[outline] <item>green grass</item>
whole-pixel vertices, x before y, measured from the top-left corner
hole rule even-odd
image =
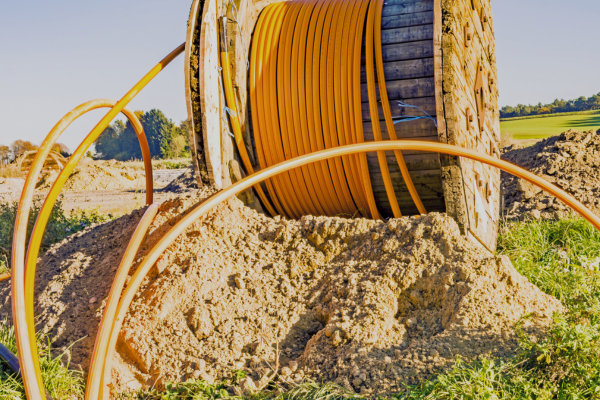
[[[547,114],[531,115],[519,117],[504,118],[500,118],[500,121],[503,122],[521,120],[534,119],[551,117],[568,116],[579,115],[600,114],[600,110],[592,110],[588,111],[579,111],[571,112],[557,113]]]
[[[40,340],[40,368],[43,379],[45,383],[47,392],[51,395],[53,399],[83,399],[84,387],[83,377],[81,372],[69,369],[68,361],[65,352],[56,357],[52,356],[51,348],[43,343],[43,336]],[[12,372],[4,361],[0,358],[0,399],[13,400],[26,398],[22,380]],[[0,322],[0,343],[16,354],[16,343],[14,333],[14,329],[8,321],[4,320]]]
[[[557,297],[569,309],[565,315],[557,315],[546,337],[540,339],[530,338],[516,327],[520,335],[520,352],[513,359],[497,360],[484,358],[469,363],[459,360],[451,370],[428,382],[424,382],[398,397],[405,399],[599,399],[600,394],[600,274],[598,266],[600,261],[600,233],[584,220],[572,218],[554,222],[541,222],[533,221],[514,223],[504,227],[499,238],[499,252],[510,257],[517,270],[544,291]]]
[[[574,129],[579,131],[596,130],[600,129],[600,113],[596,112],[581,115],[547,116],[536,116],[536,118],[521,119],[505,121],[501,121],[501,131],[511,133],[516,140],[545,138],[546,137],[557,135],[570,129]]]
[[[75,210],[70,213],[66,213],[63,208],[61,199],[59,199],[56,204],[51,214],[42,243],[42,252],[52,245],[75,233],[79,232],[91,224],[104,222],[113,218],[113,214],[105,214],[101,213],[97,210]],[[10,261],[7,257],[3,257],[4,251],[1,249],[10,250],[12,246],[13,233],[15,220],[18,208],[18,202],[12,203],[0,203],[0,249],[0,269],[2,268],[2,264],[7,265]],[[32,207],[29,220],[27,237],[29,237],[38,214],[41,208],[41,201],[35,201]]]

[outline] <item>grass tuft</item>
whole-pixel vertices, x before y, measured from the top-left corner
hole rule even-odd
[[[101,213],[97,210],[77,210],[67,214],[62,207],[62,200],[58,199],[52,212],[42,242],[42,251],[46,250],[52,245],[61,241],[67,237],[82,230],[91,225],[104,222],[113,219],[113,215]],[[0,247],[7,250],[11,249],[15,221],[18,208],[18,202],[12,203],[0,203]],[[42,205],[40,201],[35,201],[31,210],[28,225],[27,237],[29,238]],[[0,249],[0,269],[4,259],[7,266],[10,262],[8,253],[5,258],[1,257],[4,252]]]
[[[51,395],[53,399],[83,399],[84,387],[83,374],[78,371],[70,370],[68,360],[63,363],[63,358],[68,358],[64,352],[56,357],[52,357],[52,350],[48,343],[42,347],[43,336],[39,342],[40,354],[40,366],[42,377],[45,383],[47,392]],[[13,373],[5,362],[0,357],[0,399],[25,399],[25,392],[21,378]],[[17,350],[13,327],[6,319],[0,322],[0,343],[16,354]]]

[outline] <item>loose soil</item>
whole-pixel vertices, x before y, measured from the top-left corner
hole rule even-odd
[[[584,204],[596,214],[600,216],[600,131],[579,132],[571,130],[559,135],[545,139],[532,146],[523,148],[516,146],[506,148],[502,158],[507,161],[523,167],[566,191]],[[562,202],[535,186],[521,179],[502,171],[502,185],[504,204],[503,215],[509,219],[516,219],[531,218],[558,219],[572,213],[571,209]]]
[[[0,178],[0,202],[14,202],[19,200],[20,196],[24,186],[25,180],[22,178]]]
[[[135,162],[101,161],[94,161],[86,157],[81,160],[78,166],[67,182],[61,194],[62,198],[62,205],[65,211],[70,212],[76,210],[95,209],[103,213],[124,214],[141,207],[145,204],[145,176],[144,171],[139,169]],[[154,171],[154,202],[161,203],[177,194],[186,193],[197,190],[197,184],[191,169],[185,170],[176,170]],[[24,178],[0,178],[0,202],[18,202],[25,182]],[[35,198],[43,201],[57,176],[56,172],[43,174],[38,183]],[[164,180],[179,174],[175,179]]]
[[[145,189],[145,172],[123,167],[116,168],[106,164],[91,162],[88,165],[77,165],[63,187],[63,191],[70,192],[121,190],[140,190]],[[36,187],[38,190],[45,191],[50,190],[59,173],[55,171],[50,171],[43,174]]]
[[[136,297],[120,333],[117,358],[112,378],[117,391],[153,386],[162,388],[167,381],[178,381],[193,377],[211,381],[230,376],[233,369],[246,370],[249,376],[236,391],[263,386],[275,375],[283,386],[304,380],[333,381],[367,396],[394,393],[451,365],[456,355],[471,358],[484,354],[507,356],[515,353],[516,341],[513,327],[525,314],[524,328],[534,334],[542,334],[553,313],[564,310],[559,302],[538,289],[515,270],[507,257],[495,256],[461,236],[457,224],[446,215],[434,213],[421,218],[405,218],[381,221],[306,216],[299,221],[265,217],[233,197],[193,224],[159,259]],[[78,340],[71,351],[72,361],[87,370],[95,336],[109,288],[126,245],[144,210],[140,210],[116,220],[89,228],[56,245],[40,258],[36,283],[38,327],[48,334],[56,347],[63,348]],[[155,243],[194,206],[214,192],[203,187],[196,194],[186,194],[163,203],[131,272]],[[8,284],[0,284],[0,315],[10,315],[10,293]]]

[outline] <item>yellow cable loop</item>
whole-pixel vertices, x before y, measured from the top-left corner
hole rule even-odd
[[[264,44],[264,36],[273,13],[284,12],[285,4],[274,4],[266,8],[263,12],[256,28],[251,57],[250,82],[250,93],[252,113],[255,122],[253,126],[255,135],[255,140],[260,167],[263,169],[274,163],[274,151],[269,139],[273,135],[265,135],[266,126],[264,112],[265,108],[258,106],[259,97],[262,105],[262,97],[261,92],[265,80],[262,73],[262,59]],[[282,183],[285,179],[285,175],[266,181],[268,189],[280,213],[289,217],[296,217],[301,214],[298,210],[287,198],[288,188],[283,188]],[[270,111],[269,106],[265,110]]]
[[[291,62],[293,42],[295,27],[298,22],[298,18],[302,10],[302,1],[293,1],[291,4],[291,18],[284,23],[284,29],[282,35],[284,41],[280,42],[280,50],[278,56],[278,94],[281,129],[287,160],[299,156],[296,139],[304,134],[299,127],[295,126],[291,98],[292,94],[291,89],[292,84],[291,79]],[[305,214],[322,215],[325,213],[319,205],[316,197],[309,188],[313,186],[308,179],[308,168],[305,166],[294,171],[297,184],[296,189],[304,206]],[[283,52],[281,51],[283,43]]]
[[[321,121],[322,133],[325,149],[338,147],[334,109],[329,100],[329,96],[328,85],[333,84],[328,70],[329,44],[331,33],[331,22],[334,14],[334,10],[337,6],[337,1],[328,1],[327,8],[328,8],[323,21],[322,36],[320,50],[320,57],[317,62],[320,64],[314,66],[315,70],[319,70],[319,86],[314,89],[316,91],[315,96],[320,104],[320,110],[315,108],[315,118]],[[341,157],[332,158],[328,163],[336,186],[343,195],[342,199],[348,208],[347,210],[352,216],[360,209],[360,205],[355,200],[351,193],[350,185],[346,178],[344,171],[344,163]]]
[[[392,118],[385,80],[385,75],[383,65],[382,43],[381,36],[381,27],[382,11],[385,0],[374,0],[376,4],[374,20],[375,21],[374,32],[374,41],[380,97],[383,111],[385,117],[386,125],[390,140],[397,140],[395,126]],[[400,150],[394,150],[395,155],[403,178],[410,194],[419,212],[423,215],[428,214],[414,185],[402,153]],[[380,127],[379,122],[372,121],[373,126]],[[372,61],[372,58],[367,57],[367,62]]]
[[[371,121],[373,128],[374,141],[383,141],[380,126],[377,100],[376,95],[374,57],[373,41],[375,9],[377,0],[370,3],[367,20],[365,52],[366,56],[366,70],[369,106]],[[395,218],[400,218],[402,214],[398,204],[394,188],[390,174],[385,152],[377,152],[377,156],[383,179],[385,188],[392,211]]]
[[[15,226],[15,236],[13,240],[12,279],[12,303],[15,334],[26,394],[28,399],[39,400],[43,398],[43,383],[39,369],[38,356],[33,318],[33,297],[37,257],[45,229],[52,210],[62,188],[78,162],[84,155],[87,150],[110,123],[143,88],[175,58],[185,50],[185,42],[173,51],[153,68],[122,98],[114,106],[93,129],[75,151],[58,176],[47,196],[41,209],[32,232],[27,255],[23,263],[25,235],[20,227],[24,221],[26,227],[28,215],[18,216]]]
[[[316,140],[312,137],[314,133],[308,126],[307,105],[305,82],[309,63],[307,59],[308,33],[313,14],[317,14],[320,1],[305,0],[299,21],[296,26],[293,43],[291,72],[292,94],[291,100],[293,109],[294,123],[302,134],[296,136],[298,151],[298,156],[316,151]],[[338,212],[330,196],[320,165],[311,164],[307,166],[308,172],[308,186],[317,206],[321,206],[325,215],[333,216]]]
[[[254,170],[249,158],[245,145],[241,130],[241,128],[237,114],[237,107],[231,79],[231,69],[228,52],[226,46],[226,40],[222,40],[221,59],[223,80],[227,106],[231,111],[229,115],[237,147],[239,153],[245,168],[248,174],[253,174]],[[277,215],[278,213],[271,204],[261,186],[259,184],[254,188],[263,204],[269,213],[273,216]]]
[[[284,5],[277,17],[273,22],[273,27],[265,32],[266,39],[268,44],[264,56],[264,63],[262,83],[263,102],[262,104],[265,115],[267,119],[266,123],[267,129],[266,128],[267,137],[274,155],[272,158],[277,163],[285,161],[283,146],[279,125],[279,117],[277,103],[277,64],[280,39],[280,33],[283,27],[283,22],[290,6]],[[293,209],[293,214],[290,215],[302,216],[303,214],[299,200],[294,193],[294,187],[292,178],[288,172],[281,178],[283,178],[279,187],[282,188],[286,203]]]
[[[327,8],[328,0],[319,0],[312,15],[307,35],[304,85],[300,85],[301,94],[300,102],[303,112],[302,117],[306,119],[306,123],[310,141],[310,153],[324,149],[322,133],[320,129],[320,106],[318,106],[318,86],[319,80],[318,65],[320,46],[320,36],[322,33],[322,22]],[[332,216],[337,215],[343,212],[348,213],[353,211],[349,208],[341,204],[339,189],[336,188],[331,175],[327,161],[323,161],[315,164],[316,170],[322,191],[322,196],[324,197],[332,211],[329,215]],[[316,122],[317,114],[319,120]],[[299,61],[302,62],[302,56]],[[317,112],[314,111],[318,107]]]

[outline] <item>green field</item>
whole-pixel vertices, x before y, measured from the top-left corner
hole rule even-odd
[[[501,129],[503,133],[511,133],[515,139],[534,139],[557,135],[569,129],[574,129],[579,131],[596,130],[600,129],[600,113],[593,113],[593,114],[559,116],[552,116],[529,119],[522,119],[506,121],[501,121]]]

